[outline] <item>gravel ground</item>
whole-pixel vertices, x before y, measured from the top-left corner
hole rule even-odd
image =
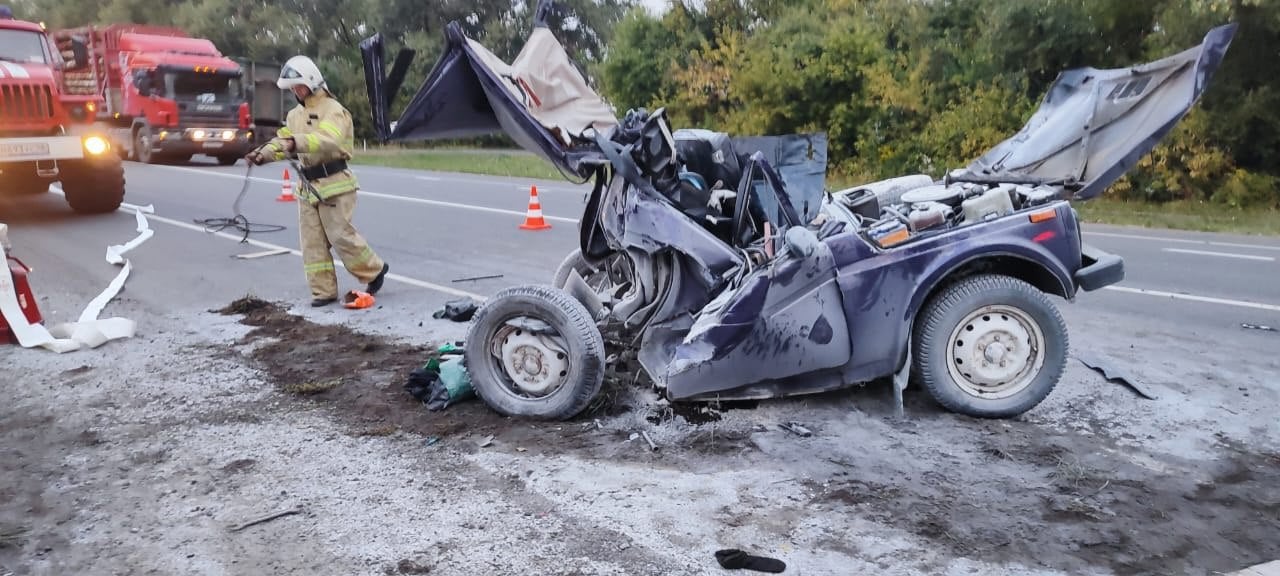
[[[642,390],[620,386],[588,416],[568,423],[538,424],[502,419],[475,400],[433,413],[404,392],[404,381],[438,343],[461,338],[463,326],[423,316],[420,337],[395,339],[301,318],[271,306],[241,307],[237,313],[161,314],[125,299],[112,307],[146,327],[136,338],[64,355],[12,347],[3,349],[6,402],[0,406],[0,575],[73,574],[716,574],[715,550],[733,547],[785,561],[788,574],[1206,574],[1236,570],[1280,556],[1280,449],[1277,338],[1270,334],[1238,336],[1234,346],[1204,349],[1173,320],[1120,330],[1086,308],[1063,305],[1075,351],[1108,355],[1159,393],[1150,401],[1072,361],[1060,386],[1039,408],[1014,421],[980,421],[944,413],[916,389],[908,389],[906,419],[895,420],[887,387],[700,411],[669,409]],[[804,438],[778,428],[787,421],[800,422],[814,434]],[[281,512],[295,513],[238,530],[246,522]],[[647,432],[660,449],[651,451],[640,432]]]

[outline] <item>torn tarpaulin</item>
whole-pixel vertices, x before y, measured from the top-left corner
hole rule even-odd
[[[436,411],[442,410],[473,395],[473,391],[460,346],[446,344],[439,349],[442,358],[432,358],[427,364],[411,373],[405,388],[413,396],[426,404],[429,410]]]
[[[438,310],[433,314],[433,318],[440,319],[446,319],[457,322],[466,322],[470,320],[479,307],[478,303],[469,298],[464,298],[448,302],[442,309]]]

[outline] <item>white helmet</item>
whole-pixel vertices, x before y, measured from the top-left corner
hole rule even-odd
[[[277,85],[281,89],[287,90],[298,85],[304,85],[313,91],[322,88],[328,89],[318,66],[308,57],[299,55],[291,58],[287,61],[281,70]]]

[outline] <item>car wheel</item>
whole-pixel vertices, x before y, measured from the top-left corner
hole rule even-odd
[[[603,382],[605,357],[603,338],[587,310],[567,293],[555,288],[539,285],[524,285],[505,289],[497,293],[477,311],[472,321],[465,346],[466,363],[477,397],[502,415],[552,420],[564,420],[574,417],[586,407],[599,391]]]
[[[933,297],[922,310],[916,326],[914,368],[923,386],[936,401],[948,410],[970,416],[988,418],[1008,418],[1022,414],[1042,402],[1056,386],[1065,368],[1069,344],[1065,321],[1044,293],[1024,281],[1001,275],[979,275],[966,278],[948,287]]]

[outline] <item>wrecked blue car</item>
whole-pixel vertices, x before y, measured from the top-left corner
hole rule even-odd
[[[580,244],[547,284],[507,287],[488,300],[473,318],[464,351],[475,391],[493,409],[505,415],[551,419],[571,419],[589,405],[601,389],[607,364],[635,365],[671,401],[716,401],[771,398],[829,391],[879,381],[891,384],[899,403],[907,382],[919,383],[945,409],[975,417],[1008,418],[1030,410],[1052,393],[1069,358],[1067,328],[1049,295],[1067,299],[1123,280],[1122,259],[1084,244],[1073,202],[1098,196],[1155,146],[1199,99],[1233,37],[1234,24],[1211,30],[1201,45],[1152,63],[1124,69],[1073,69],[1061,74],[1023,129],[972,163],[938,178],[910,175],[833,192],[825,187],[826,145],[823,134],[747,137],[671,126],[664,111],[630,110],[621,118],[590,88],[545,24],[546,2],[538,8],[534,30],[516,60],[506,64],[451,23],[444,54],[394,124],[386,116],[413,54],[402,50],[389,74],[384,74],[384,39],[376,34],[361,43],[373,117],[383,141],[429,140],[503,133],[560,169],[567,179],[593,183],[580,223]]]

